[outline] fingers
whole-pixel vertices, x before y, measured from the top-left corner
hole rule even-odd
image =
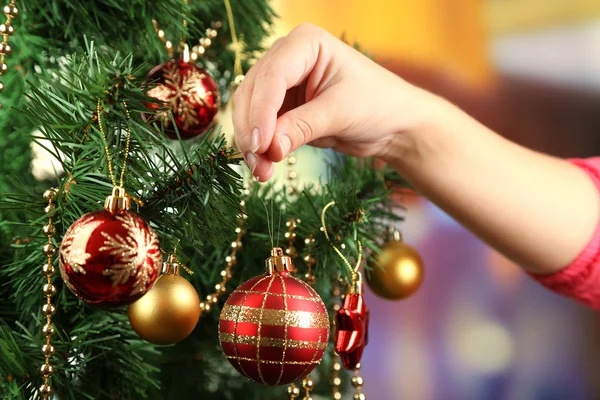
[[[234,125],[234,138],[237,147],[244,156],[251,150],[245,148],[245,143],[250,140],[247,136],[251,134],[248,117],[250,101],[252,97],[252,93],[254,89],[255,75],[260,70],[260,66],[263,60],[261,59],[250,69],[246,75],[244,80],[237,89],[234,94],[234,104],[232,117]],[[249,166],[251,170],[253,169]]]
[[[311,100],[311,101],[287,112],[276,121],[275,136],[266,154],[271,161],[278,162],[287,156],[291,152],[305,144],[315,141],[323,143],[322,136],[330,133],[331,127],[331,121],[336,121],[338,112],[332,100],[325,94]]]
[[[258,155],[250,152],[246,155],[245,159],[248,166],[252,173],[259,181],[263,182],[268,180],[272,175],[274,171],[274,166],[273,162],[263,155]]]
[[[258,63],[254,66],[240,87],[241,93],[235,97],[235,106],[236,134],[239,147],[244,154],[249,153],[264,154],[270,147],[273,140],[277,118],[277,113],[281,107],[288,89],[301,83],[312,70],[318,58],[319,50],[319,34],[316,34],[317,28],[299,27],[287,36]],[[246,112],[239,109],[246,107]]]

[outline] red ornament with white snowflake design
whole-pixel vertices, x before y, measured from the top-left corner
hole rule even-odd
[[[157,117],[162,121],[165,133],[169,138],[177,139],[177,134],[172,122],[174,120],[181,139],[190,139],[203,133],[211,126],[218,111],[220,102],[220,96],[217,85],[209,73],[195,64],[179,59],[155,67],[148,75],[149,80],[155,85],[147,92],[148,96],[155,98],[160,102],[147,105],[151,108],[159,109],[166,106],[170,111],[158,111]],[[144,118],[148,120],[149,116],[145,113]]]
[[[79,298],[93,305],[115,307],[130,304],[144,295],[152,286],[162,265],[162,258],[157,235],[145,220],[129,210],[129,200],[123,189],[115,188],[112,196],[107,197],[106,209],[88,213],[74,222],[67,231],[62,241],[59,252],[59,264],[62,277],[67,287]]]

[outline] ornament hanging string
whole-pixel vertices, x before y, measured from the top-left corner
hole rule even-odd
[[[125,152],[122,169],[121,171],[119,185],[117,185],[114,174],[112,162],[108,146],[108,142],[102,121],[101,115],[102,109],[101,102],[98,98],[97,105],[97,117],[98,121],[99,129],[102,135],[104,142],[104,148],[107,159],[108,166],[110,177],[114,187],[121,188],[123,187],[125,174],[129,152],[131,137],[131,128],[127,124],[127,134],[126,141]],[[125,101],[121,103],[123,103],[127,119],[128,121],[130,118],[130,114],[127,105]]]
[[[274,214],[273,207],[274,201],[273,196],[271,196],[270,203],[270,213],[265,202],[261,198],[261,200],[265,209],[266,213],[268,232],[270,237],[271,247],[279,247],[280,230],[281,226],[281,219],[282,211],[280,208],[279,213],[277,235],[276,244],[274,238],[275,234],[274,219]]]
[[[332,201],[323,208],[321,215],[321,219],[322,229],[328,241],[334,250],[339,256],[350,271],[354,283],[360,279],[360,274],[358,270],[360,266],[362,260],[363,252],[361,240],[357,240],[358,252],[358,256],[357,261],[355,267],[352,267],[350,263],[337,246],[335,246],[328,233],[327,227],[325,219],[326,213],[328,209],[337,203],[334,201]]]
[[[241,60],[242,42],[238,38],[236,29],[231,5],[230,0],[224,0],[225,5],[231,34],[233,49],[235,53],[234,70],[234,74],[236,78],[244,76]]]

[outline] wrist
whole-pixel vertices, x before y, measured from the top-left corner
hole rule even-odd
[[[402,124],[394,129],[389,142],[380,158],[404,175],[410,175],[411,170],[422,168],[424,164],[434,162],[451,143],[452,139],[449,130],[457,121],[462,113],[454,106],[445,99],[419,88],[413,86],[414,92],[410,97],[409,103],[400,108],[409,118],[402,118]]]

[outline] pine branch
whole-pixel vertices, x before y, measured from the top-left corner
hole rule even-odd
[[[144,205],[134,210],[151,223],[159,235],[163,249],[170,251],[180,239],[180,258],[196,273],[188,278],[203,298],[214,291],[226,262],[241,210],[242,178],[235,171],[241,160],[216,130],[198,142],[169,141],[158,126],[146,124],[140,117],[141,112],[152,113],[143,85],[149,66],[164,60],[148,16],[159,15],[165,22],[165,29],[176,36],[182,33],[181,12],[186,6],[178,0],[118,2],[114,0],[65,2],[32,0],[23,15],[29,23],[24,31],[52,49],[37,56],[30,66],[46,66],[30,80],[18,110],[18,118],[26,120],[17,132],[22,150],[33,141],[44,147],[58,159],[65,172],[52,183],[60,189],[52,217],[57,230],[56,245],[67,228],[83,214],[99,209],[112,186],[97,118],[102,118],[112,162],[118,175],[125,151],[125,131],[133,132],[125,188]],[[59,398],[74,399],[204,398],[209,399],[276,399],[283,394],[282,388],[266,389],[240,378],[219,351],[217,331],[219,307],[204,315],[193,334],[177,346],[157,347],[140,340],[132,330],[123,309],[107,310],[92,308],[75,298],[57,277],[55,303],[59,311],[53,320],[56,327],[53,387]],[[287,196],[285,188],[254,184],[246,203],[245,233],[228,288],[229,292],[242,282],[265,271],[264,262],[273,243],[287,248],[284,223],[291,218],[301,221],[295,229],[299,278],[307,271],[306,255],[315,259],[316,287],[328,304],[332,280],[350,275],[321,230],[321,209],[332,200],[337,204],[327,212],[327,228],[334,242],[351,262],[357,258],[359,240],[367,253],[377,249],[389,222],[402,219],[391,212],[390,191],[407,184],[390,168],[377,168],[373,161],[334,156],[322,184],[305,187],[296,199]],[[45,259],[40,249],[47,238],[40,231],[50,215],[44,215],[41,194],[46,186],[31,182],[29,175],[17,180],[29,156],[17,160],[6,191],[0,191],[0,265],[0,351],[0,397],[8,393],[15,399],[31,398],[40,381],[36,370],[42,362],[40,305],[43,299],[41,266]],[[263,0],[232,1],[238,30],[246,41],[248,54],[258,49],[274,13]],[[207,58],[207,65],[224,88],[232,78],[233,53],[225,47],[231,42],[226,23]],[[216,19],[226,22],[222,1],[190,2],[188,36],[203,31],[204,25]],[[329,379],[328,358],[314,374],[324,382]],[[273,237],[268,233],[266,220],[274,220]],[[320,384],[314,394],[327,392],[326,384]],[[95,113],[99,99],[103,109],[99,116]],[[128,120],[125,104],[133,117]],[[39,127],[39,133],[32,133],[32,127]]]

